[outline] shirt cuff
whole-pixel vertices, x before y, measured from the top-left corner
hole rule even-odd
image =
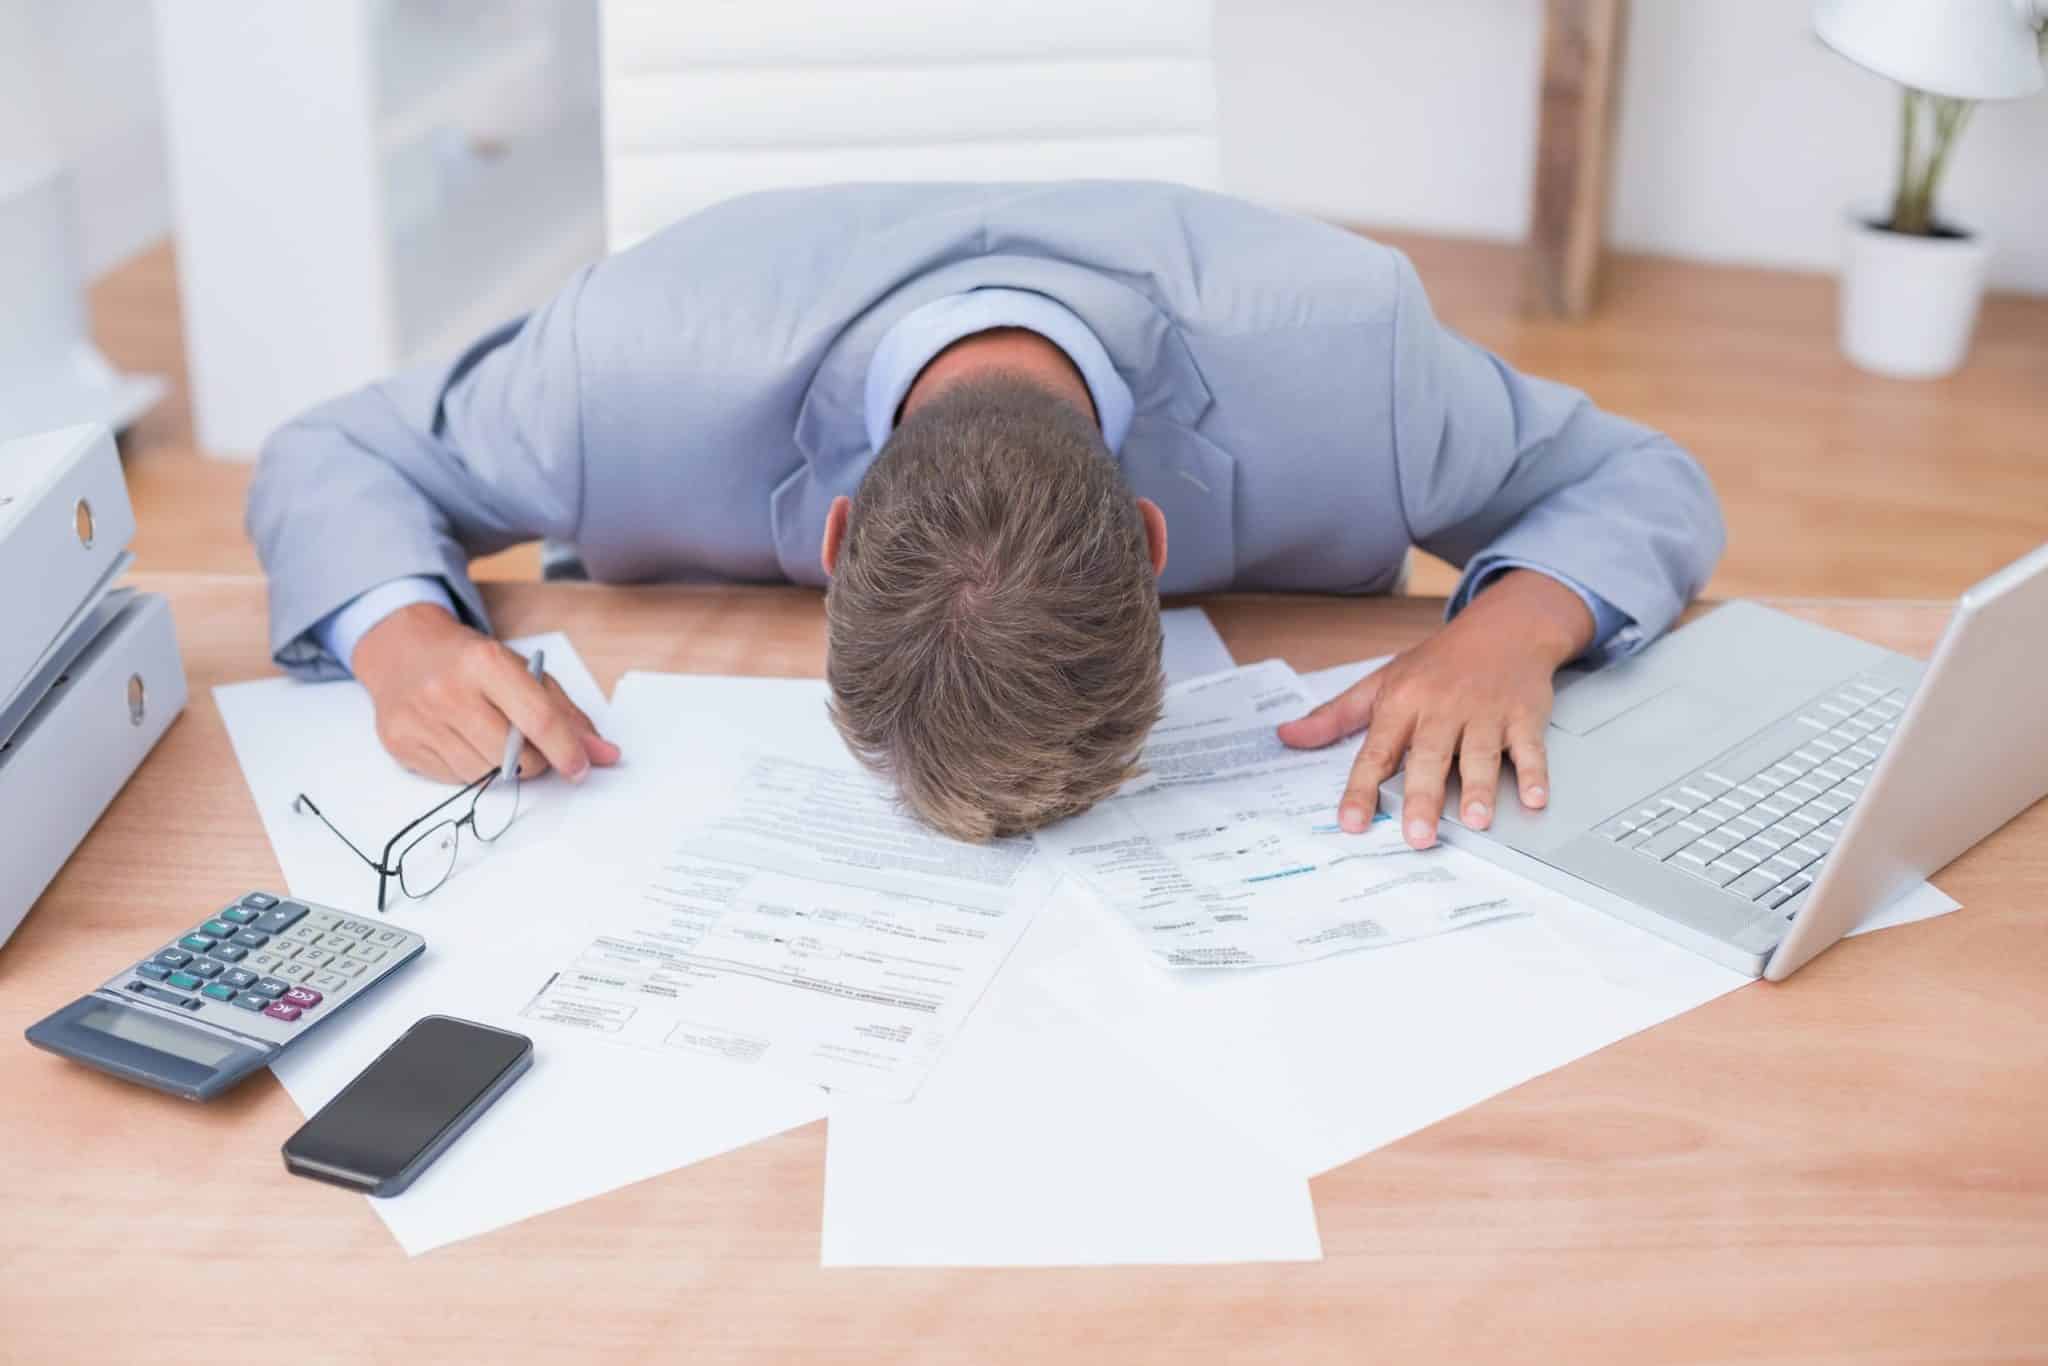
[[[311,634],[324,650],[346,670],[352,673],[352,657],[358,643],[372,628],[400,609],[420,603],[435,604],[457,616],[452,599],[439,579],[425,576],[409,576],[388,581],[366,591],[325,617],[311,629]]]
[[[1529,561],[1512,557],[1496,557],[1475,562],[1447,607],[1447,619],[1462,611],[1471,600],[1500,575],[1514,569],[1525,569],[1543,574],[1573,591],[1586,606],[1594,621],[1594,633],[1591,643],[1575,662],[1602,664],[1638,652],[1646,642],[1635,620],[1572,577]]]

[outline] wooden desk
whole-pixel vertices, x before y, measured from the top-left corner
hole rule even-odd
[[[209,689],[266,672],[261,585],[240,577],[146,576],[143,585],[170,593],[194,691],[191,705],[0,957],[0,1359],[42,1363],[158,1359],[414,1361],[1136,1361],[1693,1360],[2015,1360],[2048,1354],[2048,807],[2034,809],[1940,876],[1965,912],[1841,945],[1785,986],[1747,988],[1324,1176],[1314,1184],[1327,1258],[1321,1265],[1052,1271],[822,1271],[817,1264],[824,1138],[822,1123],[409,1262],[362,1201],[285,1175],[276,1150],[299,1116],[268,1077],[202,1108],[125,1086],[29,1049],[20,1031],[228,894],[280,882]],[[607,689],[628,666],[724,673],[817,674],[824,650],[818,597],[801,589],[641,589],[506,583],[488,592],[506,632],[565,628]],[[1400,648],[1437,619],[1433,601],[1231,598],[1208,605],[1239,659],[1278,654],[1307,669]],[[1942,604],[1799,604],[1792,610],[1910,652],[1927,651],[1947,612]]]

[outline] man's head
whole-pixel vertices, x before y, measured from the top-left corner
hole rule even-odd
[[[837,504],[826,534],[828,667],[834,721],[857,756],[894,780],[910,809],[944,833],[973,840],[1026,831],[1090,807],[1134,773],[1140,745],[1160,713],[1163,685],[1156,577],[1165,560],[1165,527],[1156,507],[1131,495],[1096,427],[1072,403],[1039,385],[991,373],[959,380],[908,412],[867,473],[850,506]]]

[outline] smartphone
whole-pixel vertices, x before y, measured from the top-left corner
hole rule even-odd
[[[532,1042],[523,1035],[447,1016],[433,1015],[420,1019],[284,1143],[282,1153],[288,1171],[380,1197],[398,1196],[531,1065]]]

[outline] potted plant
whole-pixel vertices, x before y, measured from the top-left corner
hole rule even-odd
[[[1839,346],[1853,363],[1875,373],[1904,378],[1933,378],[1953,372],[1966,357],[1983,290],[1988,247],[1982,236],[1940,216],[1936,197],[1954,148],[1975,106],[1974,102],[1903,87],[1897,188],[1887,211],[1871,216],[1853,215],[1847,227],[1847,242],[1840,283]]]

